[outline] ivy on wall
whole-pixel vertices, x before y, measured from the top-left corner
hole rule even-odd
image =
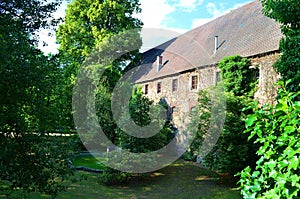
[[[218,63],[221,70],[222,78],[222,83],[216,86],[224,86],[225,90],[226,104],[226,116],[225,123],[217,143],[209,153],[204,157],[201,164],[217,172],[235,174],[247,166],[254,168],[257,160],[257,156],[255,153],[258,148],[253,142],[247,140],[250,134],[244,134],[245,128],[244,121],[246,115],[252,113],[251,110],[243,111],[252,101],[256,80],[254,77],[255,70],[250,68],[251,63],[250,59],[244,58],[238,55],[233,55],[235,56],[226,57]],[[197,125],[198,129],[195,133],[195,138],[189,149],[183,157],[189,160],[195,160],[200,153],[198,151],[203,142],[205,136],[209,135],[209,126],[211,119],[211,115],[212,109],[210,100],[212,96],[209,89],[198,92],[200,93],[198,99],[199,103],[197,113],[192,116],[192,122],[197,121],[197,123],[193,123],[193,125]]]
[[[222,78],[226,92],[232,92],[237,96],[248,95],[253,89],[255,85],[256,80],[254,77],[255,70],[254,69],[250,69],[251,63],[250,59],[241,57],[240,55],[236,55],[232,56],[226,57],[219,62],[218,66],[221,70]]]

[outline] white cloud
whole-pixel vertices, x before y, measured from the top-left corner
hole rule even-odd
[[[139,18],[143,21],[144,25],[144,27],[149,28],[158,28],[162,27],[167,15],[175,11],[175,7],[167,3],[167,0],[142,0],[140,1],[141,5],[142,13],[133,16]]]
[[[142,34],[143,41],[143,45],[141,51],[143,52],[152,48],[179,35],[188,31],[187,29],[177,28],[168,28],[168,21],[172,19],[168,19],[168,15],[176,10],[176,6],[174,4],[172,5],[165,0],[141,0],[140,3],[141,3],[142,13],[134,16],[140,18],[144,24]],[[183,2],[187,0],[185,0],[179,0]],[[195,2],[198,0],[193,0],[191,1]],[[203,1],[199,0],[197,1]]]
[[[217,9],[217,7],[213,2],[212,4],[211,2],[207,4],[206,7],[207,10],[209,14],[213,15],[214,18],[220,16],[222,12],[222,7],[221,9]]]
[[[228,9],[224,9],[224,5],[220,3],[218,7],[216,4],[209,2],[211,3],[207,3],[206,8],[208,13],[212,15],[212,17],[206,18],[199,18],[193,19],[192,26],[192,28],[195,28],[200,26],[218,17],[228,13],[233,10],[238,8],[244,5],[250,3],[248,2],[235,4],[235,5]]]
[[[203,1],[204,0],[179,0],[179,2],[174,5],[174,6],[178,8],[182,8],[185,12],[190,12],[194,11],[197,7],[198,6],[202,5]]]

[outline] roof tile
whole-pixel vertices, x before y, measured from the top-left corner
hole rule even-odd
[[[279,50],[279,42],[283,35],[280,30],[280,24],[262,14],[261,2],[257,0],[250,3],[197,28],[192,30],[143,53],[142,64],[137,70],[134,77],[133,82],[142,82],[177,74],[192,69],[212,65],[217,63],[222,59],[227,56],[238,54],[244,57],[249,57],[273,51]],[[164,61],[169,60],[158,73],[156,66],[156,57],[162,54]],[[214,55],[215,36],[218,36],[219,45],[216,53]]]

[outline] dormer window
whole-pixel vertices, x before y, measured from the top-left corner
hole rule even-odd
[[[157,72],[159,72],[163,65],[163,56],[161,55],[159,56],[157,56],[156,64],[157,66]]]

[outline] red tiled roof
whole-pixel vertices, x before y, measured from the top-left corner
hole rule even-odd
[[[238,54],[244,57],[248,57],[279,50],[279,42],[283,35],[280,30],[280,25],[273,20],[263,15],[261,11],[262,9],[260,1],[256,0],[212,21],[175,38],[150,50],[143,53],[142,64],[136,73],[133,82],[140,82],[149,81],[183,72],[192,69],[212,65],[217,63],[222,59],[227,56]],[[159,72],[157,72],[156,63],[156,57],[161,54],[166,63]],[[218,36],[218,41],[219,45],[217,51],[214,55],[215,41],[215,36]]]

